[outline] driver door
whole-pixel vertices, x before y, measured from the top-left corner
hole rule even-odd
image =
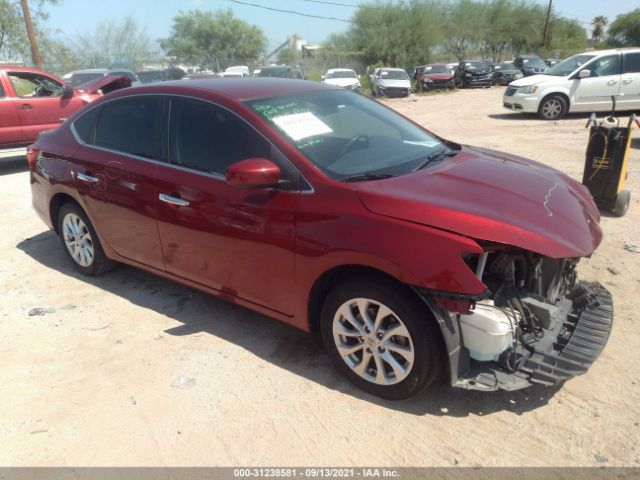
[[[294,298],[290,294],[294,286],[294,240],[295,214],[300,198],[299,175],[267,140],[233,113],[209,102],[170,96],[170,115],[168,137],[168,163],[159,164],[156,173],[156,198],[159,231],[166,270],[173,274],[217,290],[232,298],[240,298],[285,314],[292,314]],[[280,166],[282,179],[288,182],[285,186],[269,189],[239,189],[227,184],[224,175],[226,168],[234,163],[253,157],[267,158]]]
[[[79,97],[63,97],[63,84],[56,79],[40,73],[24,71],[8,71],[8,77],[15,93],[14,101],[22,127],[22,137],[21,141],[26,142],[34,141],[40,132],[55,128],[84,104]]]

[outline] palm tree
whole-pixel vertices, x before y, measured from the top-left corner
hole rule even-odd
[[[607,17],[600,15],[602,16],[597,16],[593,19],[592,24],[593,28],[592,33],[592,39],[594,47],[600,42],[602,37],[604,33],[604,27],[607,25],[608,21]]]

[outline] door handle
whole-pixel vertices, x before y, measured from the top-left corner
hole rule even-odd
[[[29,110],[33,108],[34,107],[30,104],[23,104],[19,106],[19,108],[25,110]]]
[[[99,182],[98,178],[93,176],[78,172],[77,174],[76,172],[76,178],[81,181],[94,184]]]
[[[159,194],[159,200],[166,203],[176,206],[184,207],[189,206],[189,202],[180,198],[175,197],[165,194]]]
[[[619,82],[616,80],[611,80],[607,82],[607,85],[610,86],[614,85]]]
[[[633,82],[633,79],[624,79],[623,82],[624,85],[627,85]]]

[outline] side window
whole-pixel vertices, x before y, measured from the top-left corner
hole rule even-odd
[[[599,77],[613,75],[618,75],[620,72],[620,55],[611,55],[600,58],[592,63],[587,67],[591,72],[591,76],[595,77]]]
[[[195,100],[172,98],[171,103],[169,134],[169,153],[171,163],[203,171],[223,174],[228,166],[242,160],[254,157],[270,158],[270,146],[267,141],[230,113],[213,105]]]
[[[148,158],[159,158],[156,137],[158,129],[157,125],[159,117],[159,99],[155,97],[139,97],[134,99],[120,100],[108,103],[103,106],[99,116],[95,130],[95,145],[113,150]]]
[[[5,97],[5,93],[4,89],[0,83],[0,98],[4,98]]]
[[[95,131],[94,126],[101,110],[101,108],[91,108],[88,112],[82,115],[73,122],[73,127],[76,133],[80,138],[84,142],[91,145],[95,144]]]
[[[17,96],[25,98],[40,97],[61,97],[63,92],[63,85],[49,77],[39,74],[28,72],[9,72],[8,75]]]
[[[635,53],[626,53],[624,56],[624,69],[623,73],[640,73],[640,51]]]

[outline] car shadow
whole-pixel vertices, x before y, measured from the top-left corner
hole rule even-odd
[[[0,176],[8,175],[28,171],[28,166],[25,155],[19,155],[19,156],[0,158]]]
[[[61,247],[57,236],[50,230],[19,242],[17,248],[44,266],[67,276],[87,282],[110,293],[121,297],[136,305],[153,310],[182,324],[162,332],[174,336],[184,336],[204,333],[218,337],[239,346],[273,364],[331,389],[383,407],[419,416],[426,415],[463,417],[471,415],[480,416],[505,411],[521,415],[547,404],[560,387],[547,388],[536,386],[516,392],[484,392],[468,391],[450,387],[443,381],[407,400],[396,402],[379,399],[353,386],[334,368],[319,339],[278,321],[196,290],[131,267],[121,266],[108,274],[98,277],[87,277],[76,272]]]

